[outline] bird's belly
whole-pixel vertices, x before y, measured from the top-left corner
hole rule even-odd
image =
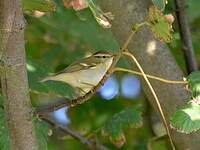
[[[74,72],[69,73],[65,73],[58,75],[57,74],[56,80],[54,76],[54,80],[62,81],[67,83],[74,87],[79,89],[83,92],[82,94],[88,93],[88,92],[92,90],[92,88],[93,88],[98,85],[98,84],[102,79],[106,73],[108,69],[112,63],[112,59],[104,63],[107,63],[107,65],[103,64],[98,65],[94,67],[90,68],[86,70],[82,70]]]

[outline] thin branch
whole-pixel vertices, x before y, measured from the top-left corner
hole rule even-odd
[[[182,47],[186,62],[188,73],[198,70],[197,62],[195,56],[194,50],[193,48],[191,34],[189,25],[188,20],[186,14],[185,7],[186,9],[185,0],[174,0],[175,5],[176,9],[176,14],[179,27],[182,44]]]
[[[157,80],[165,83],[174,84],[188,84],[188,81],[180,80],[170,80],[155,76],[147,74],[146,75],[147,77],[151,79]],[[118,67],[117,67],[113,70],[115,71],[119,71],[131,73],[137,75],[142,76],[144,75],[140,72],[127,69]]]
[[[44,114],[50,112],[54,111],[66,106],[70,107],[74,107],[78,105],[83,103],[91,98],[99,89],[109,77],[112,74],[115,67],[117,63],[121,57],[123,51],[124,52],[127,48],[127,47],[131,40],[133,36],[137,31],[136,29],[135,31],[131,31],[130,35],[128,37],[125,41],[122,47],[119,52],[118,52],[114,58],[113,62],[111,66],[106,73],[102,79],[98,84],[97,86],[96,86],[89,92],[83,96],[77,98],[72,100],[67,99],[63,100],[61,100],[53,104],[49,104],[42,106],[37,107],[35,111],[35,114],[39,116]]]
[[[45,116],[46,117],[42,116],[44,117],[40,118],[49,124],[57,129],[58,129],[64,133],[71,136],[72,137],[81,143],[89,148],[89,149],[94,150],[109,150],[109,148],[105,147],[105,146],[98,143],[97,142],[97,141],[89,139],[88,139],[84,137],[79,133],[75,131],[73,131],[66,126],[63,126],[59,124],[55,121],[49,117]]]
[[[123,54],[128,56],[129,57],[134,61],[141,72],[149,88],[155,99],[156,103],[158,107],[158,109],[162,118],[164,124],[168,135],[169,137],[170,142],[173,150],[175,150],[175,148],[174,144],[172,140],[172,135],[171,135],[169,127],[165,118],[165,116],[163,112],[162,107],[160,103],[157,95],[156,94],[156,93],[147,77],[141,66],[137,60],[134,56],[134,55],[129,52],[124,52]]]

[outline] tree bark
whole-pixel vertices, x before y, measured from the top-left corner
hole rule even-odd
[[[167,79],[176,80],[181,80],[184,76],[180,68],[177,64],[175,60],[167,46],[167,45],[155,39],[149,29],[145,28],[136,34],[129,46],[129,50],[136,56],[138,60],[141,64],[146,73],[162,77]],[[115,18],[112,23],[112,27],[111,29],[117,41],[121,45],[131,31],[131,29],[134,24],[143,22],[146,18],[148,14],[148,9],[151,4],[148,0],[111,0],[98,0],[99,4],[104,12],[111,12],[114,14]],[[177,107],[183,105],[190,97],[184,86],[180,85],[171,85],[151,80],[151,82],[160,100],[164,113],[169,124],[170,117]],[[187,135],[178,132],[173,129],[171,129],[172,134],[175,145],[181,150],[199,150],[200,146],[200,141],[199,143],[200,136],[199,132],[192,134]],[[149,89],[146,87],[143,81],[145,92],[153,107],[158,110],[155,102]]]
[[[22,2],[19,0],[0,0],[0,58],[2,66],[1,67],[1,79],[2,87],[4,98],[4,104],[7,124],[9,131],[11,149],[16,150],[36,150],[38,149],[36,140],[34,132],[34,127],[32,122],[31,113],[31,108],[29,96],[28,82],[27,77],[25,58],[24,37],[24,27],[25,27],[22,9]]]

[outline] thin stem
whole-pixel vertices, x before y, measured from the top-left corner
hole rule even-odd
[[[147,77],[151,79],[157,80],[165,83],[174,84],[188,84],[188,81],[178,80],[170,80],[155,76],[147,74],[146,75]],[[142,76],[144,75],[140,72],[127,69],[118,67],[117,67],[113,70],[115,71],[119,71],[131,73],[137,75]]]
[[[124,43],[121,49],[121,52],[125,51],[127,49],[130,42],[133,37],[138,30],[145,25],[149,24],[146,22],[142,22],[142,23],[134,25],[130,35],[128,37]]]
[[[182,47],[186,62],[188,73],[198,70],[197,62],[195,56],[194,50],[193,48],[191,34],[189,25],[188,20],[187,18],[185,8],[186,10],[185,0],[174,0],[175,5],[176,9],[176,14],[179,27],[179,30],[181,38],[182,43]]]
[[[169,127],[165,118],[164,111],[163,113],[162,107],[160,103],[157,95],[156,94],[156,93],[147,77],[141,66],[137,60],[134,56],[134,55],[129,52],[124,52],[123,54],[130,57],[136,64],[137,66],[141,72],[148,86],[156,101],[158,108],[158,109],[160,113],[164,124],[168,135],[169,137],[170,142],[173,150],[175,150],[175,148],[174,144],[172,140],[172,138]]]
[[[105,147],[105,146],[98,143],[94,140],[93,140],[86,138],[79,133],[75,131],[72,130],[66,126],[63,126],[58,123],[54,120],[47,116],[43,116],[43,118],[41,118],[41,119],[49,124],[54,127],[58,129],[68,135],[69,135],[80,142],[81,143],[89,148],[89,149],[94,150],[94,149],[97,150],[109,150],[109,148]]]
[[[124,43],[121,49],[121,52],[123,52],[127,49],[130,42],[132,38],[137,31],[131,31],[130,35],[128,37]]]

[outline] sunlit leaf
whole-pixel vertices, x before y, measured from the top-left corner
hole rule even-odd
[[[122,143],[124,143],[125,139],[123,132],[123,129],[128,128],[137,128],[141,126],[142,125],[142,121],[141,110],[137,107],[129,107],[131,108],[126,108],[126,109],[116,114],[107,122],[106,123],[103,128],[102,131],[103,134],[109,136],[111,141],[111,142],[117,146],[122,146],[121,142]]]
[[[171,119],[171,125],[180,132],[187,133],[187,134],[198,130],[200,129],[200,106],[197,100],[191,100],[186,106],[182,108],[177,110],[173,115]]]
[[[53,0],[23,0],[23,9],[26,11],[33,11],[37,10],[39,11],[46,12],[55,11],[56,7],[56,6]]]
[[[164,10],[165,9],[166,1],[167,0],[152,0],[153,4],[161,10]]]
[[[197,72],[192,72],[187,78],[189,85],[189,89],[191,90],[193,98],[194,97],[196,97],[200,95],[200,71],[195,71]]]
[[[172,36],[171,33],[172,29],[171,25],[166,18],[158,8],[154,6],[152,6],[151,8],[150,6],[149,12],[148,23],[149,21],[150,28],[154,34],[156,38],[157,38],[162,41],[166,42],[170,42],[172,40]]]

